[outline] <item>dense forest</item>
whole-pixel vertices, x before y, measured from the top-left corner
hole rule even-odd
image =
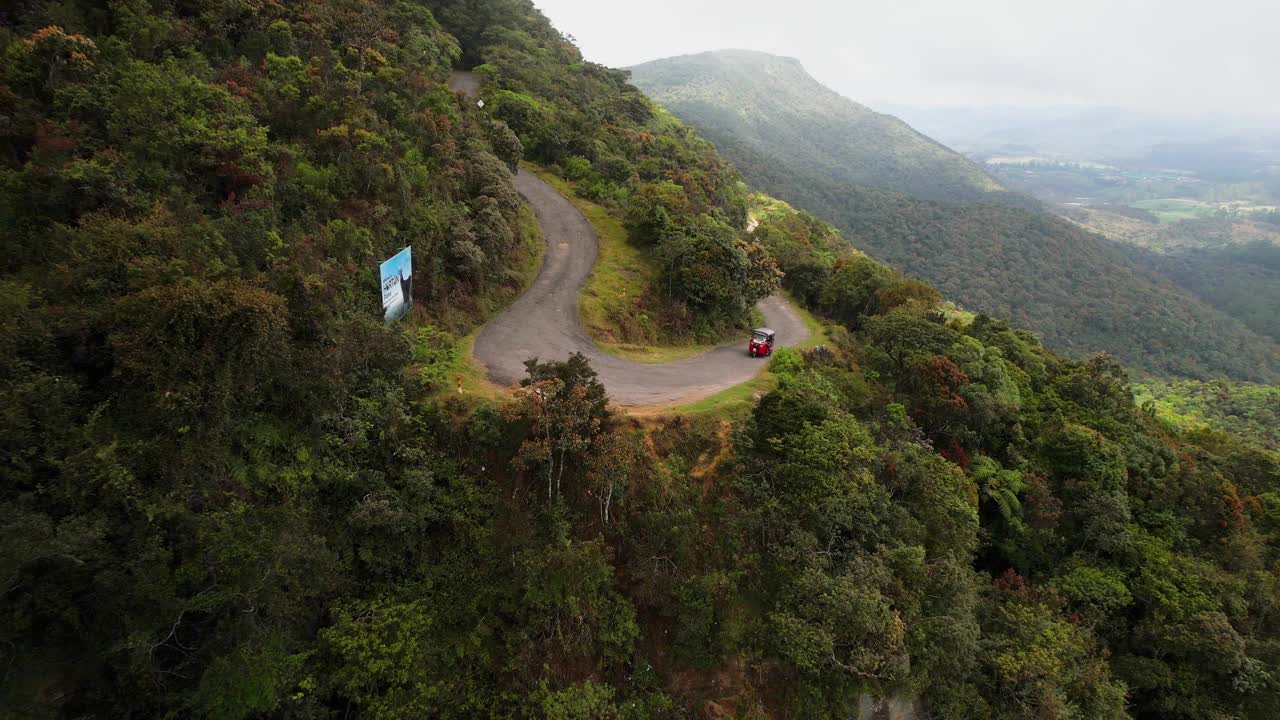
[[[1218,380],[1205,382],[1189,380],[1149,379],[1135,384],[1136,402],[1146,410],[1155,412],[1177,427],[1185,429],[1211,428],[1227,431],[1240,438],[1246,438],[1259,446],[1273,450],[1280,450],[1280,387]]]
[[[1106,355],[1066,360],[1002,320],[942,313],[940,292],[853,251],[831,225],[772,203],[747,233],[748,192],[710,146],[644,100],[619,73],[589,63],[525,0],[103,3],[26,1],[0,15],[0,232],[6,252],[0,268],[0,715],[21,718],[650,718],[737,717],[850,718],[862,695],[914,698],[934,718],[1271,718],[1280,694],[1280,456],[1226,433],[1178,430],[1136,405],[1122,367]],[[827,322],[827,346],[773,357],[774,386],[744,415],[622,416],[581,356],[529,363],[524,385],[502,401],[439,391],[435,354],[512,291],[529,238],[509,170],[526,155],[552,166],[626,217],[633,243],[663,246],[673,272],[707,266],[778,281]],[[376,302],[376,263],[406,244],[414,245],[416,309],[401,325],[384,325]],[[482,110],[446,89],[450,68],[476,65],[495,101]],[[699,315],[734,313],[765,286],[749,284],[720,304],[671,295]]]
[[[1226,314],[1238,319],[1256,333],[1280,342],[1280,245],[1262,240],[1247,244],[1216,248],[1190,249],[1175,253],[1161,254],[1144,253],[1136,248],[1132,253],[1137,261],[1161,273]]]
[[[986,196],[1002,202],[966,203],[928,201],[969,199],[962,193],[941,194],[902,185],[907,192],[891,192],[862,177],[830,171],[829,163],[879,172],[883,162],[867,159],[857,132],[859,115],[810,102],[809,97],[832,95],[793,63],[757,54],[717,53],[657,61],[634,69],[643,87],[706,135],[754,186],[836,224],[856,247],[909,274],[934,283],[948,297],[973,310],[1005,318],[1039,333],[1052,348],[1078,358],[1098,350],[1110,351],[1129,365],[1156,373],[1206,379],[1224,376],[1271,383],[1280,377],[1280,344],[1263,333],[1272,316],[1260,300],[1243,310],[1250,288],[1262,288],[1264,298],[1272,294],[1256,271],[1245,272],[1239,292],[1213,287],[1224,275],[1248,261],[1207,266],[1191,258],[1155,264],[1133,257],[1130,249],[1087,232],[1031,204],[1020,208],[1007,193]],[[881,136],[876,155],[891,158],[896,173],[919,177],[921,182],[940,182],[953,175],[913,159],[918,142],[899,134]],[[821,161],[813,158],[816,138],[825,138]],[[969,162],[951,152],[950,166]],[[762,95],[779,96],[770,102],[752,100]],[[704,71],[715,81],[701,80]],[[1195,292],[1178,285],[1184,280]]]
[[[1179,221],[1161,224],[1158,219],[1141,210],[1109,206],[1105,208],[1084,208],[1067,210],[1067,216],[1085,227],[1132,246],[1125,250],[1135,262],[1162,274],[1223,312],[1239,320],[1256,333],[1280,341],[1280,230],[1269,223],[1258,220],[1269,216],[1260,214],[1248,219],[1228,217]]]

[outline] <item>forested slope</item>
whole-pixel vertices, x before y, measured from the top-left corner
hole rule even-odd
[[[747,191],[708,145],[654,109],[616,73],[585,62],[527,1],[131,4],[27,3],[9,12],[0,35],[0,239],[0,704],[4,715],[23,718],[689,718],[707,716],[850,718],[862,694],[916,698],[936,718],[1271,718],[1280,696],[1280,458],[1228,434],[1178,431],[1136,408],[1122,368],[1106,356],[1068,361],[998,319],[948,316],[937,290],[852,251],[831,226],[773,203],[746,237]],[[490,296],[511,288],[524,237],[508,168],[528,150],[622,213],[633,241],[665,247],[672,269],[714,278],[776,263],[789,290],[827,319],[828,347],[774,357],[775,386],[744,416],[619,417],[581,356],[530,365],[525,387],[498,402],[438,388],[459,333],[484,318]],[[419,258],[415,312],[400,325],[382,324],[372,268],[408,241]],[[481,62],[489,92],[506,93],[483,112],[444,88],[453,62]],[[741,295],[700,306],[675,288],[669,298],[701,316],[732,311]]]
[[[1223,312],[1239,320],[1258,334],[1280,341],[1280,228],[1275,224],[1249,219],[1225,217],[1160,224],[1155,217],[1142,217],[1141,211],[1120,213],[1113,208],[1080,208],[1067,211],[1067,217],[1089,229],[1131,246],[1126,252],[1139,264],[1160,273]]]
[[[744,146],[760,151],[785,153],[788,163],[834,181],[855,183],[904,192],[918,197],[948,201],[1029,202],[1008,192],[972,161],[919,133],[895,117],[875,112],[834,92],[814,80],[796,60],[748,50],[722,50],[647,62],[630,68],[634,82],[652,98],[714,139],[731,136]]]
[[[1040,333],[1052,348],[1079,357],[1094,351],[1110,351],[1132,366],[1153,372],[1205,379],[1224,376],[1270,382],[1280,378],[1280,344],[1211,304],[1242,303],[1211,287],[1212,277],[1171,258],[1166,267],[1136,260],[1127,249],[1033,206],[1021,208],[1004,203],[957,203],[928,201],[938,194],[913,190],[917,196],[874,188],[895,186],[893,182],[875,180],[883,172],[888,179],[904,168],[914,178],[946,178],[948,174],[907,165],[894,169],[859,154],[860,143],[827,126],[823,109],[800,100],[772,73],[760,71],[756,54],[714,54],[661,60],[635,68],[637,81],[675,113],[702,131],[753,185],[835,223],[856,247],[907,273],[935,283],[948,297],[971,309],[1002,317]],[[916,142],[890,136],[880,139],[879,152],[909,155]],[[1188,273],[1206,300],[1172,282],[1164,273],[1179,277]],[[808,147],[820,136],[832,144],[821,162],[814,159]],[[857,169],[841,174],[829,171],[826,162]],[[702,91],[728,82],[733,91]],[[1250,317],[1251,326],[1263,330],[1267,321]],[[804,96],[832,92],[818,85],[822,93],[806,86]]]

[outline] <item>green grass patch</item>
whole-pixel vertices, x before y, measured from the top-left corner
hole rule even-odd
[[[641,344],[617,343],[604,343],[596,341],[597,346],[616,356],[633,362],[653,364],[661,364],[690,358],[712,349],[717,346],[699,344],[675,346],[665,346]]]
[[[675,407],[671,412],[692,415],[716,415],[732,420],[741,420],[753,410],[759,398],[774,388],[778,381],[777,376],[765,369],[753,379],[691,403]]]
[[[479,333],[478,329],[472,333],[458,340],[456,344],[458,353],[453,366],[452,373],[455,377],[455,385],[447,391],[457,393],[456,379],[461,378],[462,394],[474,397],[495,398],[501,395],[501,388],[489,381],[486,368],[473,358],[473,350],[476,339]]]
[[[1143,200],[1132,203],[1133,207],[1150,212],[1156,216],[1162,224],[1168,224],[1184,220],[1191,220],[1214,217],[1217,213],[1217,208],[1197,201],[1173,198]]]
[[[804,323],[809,334],[805,341],[798,343],[795,347],[802,350],[824,345],[831,344],[827,332],[827,328],[825,324],[805,309],[788,293],[784,293],[784,297]]]

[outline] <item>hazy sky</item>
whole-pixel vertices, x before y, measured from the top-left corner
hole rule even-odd
[[[533,0],[560,30],[573,36],[588,59],[617,68],[673,55],[725,48],[747,48],[796,57],[819,80],[843,94],[866,103],[942,106],[1091,104],[1180,112],[1280,113],[1280,0],[879,0],[875,2],[821,0]]]

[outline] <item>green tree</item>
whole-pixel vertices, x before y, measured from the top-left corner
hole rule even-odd
[[[822,294],[821,305],[827,313],[847,326],[855,329],[861,326],[862,316],[872,314],[876,293],[889,285],[894,273],[886,266],[864,255],[858,255],[842,263],[838,263],[832,272],[831,283]]]
[[[868,318],[865,324],[866,335],[873,344],[884,352],[891,363],[890,368],[898,378],[902,378],[910,364],[916,358],[942,354],[958,338],[954,331],[938,323],[899,309],[886,315]]]
[[[548,502],[561,499],[561,482],[569,462],[583,458],[601,429],[602,422],[607,416],[605,391],[582,354],[575,353],[565,362],[540,363],[535,357],[525,362],[529,376],[524,379],[508,412],[512,418],[528,424],[528,433],[516,456],[517,465],[527,470],[544,469]]]
[[[688,200],[683,189],[672,181],[668,180],[660,183],[643,183],[635,188],[625,214],[625,227],[632,238],[643,244],[655,244],[673,232],[674,222],[688,210]]]

